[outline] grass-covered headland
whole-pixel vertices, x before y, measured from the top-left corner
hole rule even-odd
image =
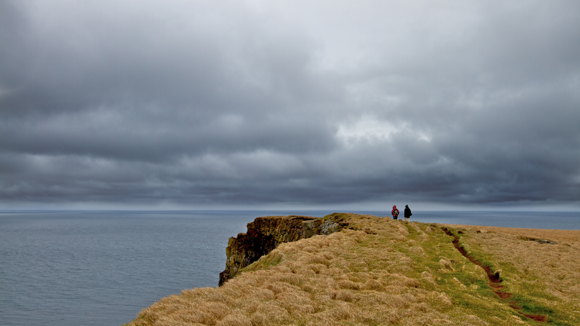
[[[580,325],[580,231],[566,231],[430,224],[398,221],[372,216],[339,213],[340,217],[348,222],[348,227],[329,235],[317,235],[307,239],[281,244],[271,252],[245,268],[221,287],[192,289],[163,299],[142,311],[130,325],[248,325],[571,325]]]

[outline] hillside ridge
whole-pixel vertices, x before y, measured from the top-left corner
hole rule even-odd
[[[580,231],[545,230],[433,224],[399,221],[367,215],[336,213],[320,219],[302,216],[274,217],[260,217],[249,229],[261,229],[262,236],[274,236],[280,241],[274,249],[245,266],[241,266],[221,287],[184,290],[181,294],[168,297],[141,311],[130,326],[163,325],[244,325],[553,325],[570,326],[580,324],[580,245]],[[343,225],[340,230],[327,235],[317,234],[317,228],[310,228],[306,238],[302,222],[331,225],[329,220]],[[233,243],[244,239],[239,235],[228,243],[230,259],[235,256]],[[240,255],[234,261],[240,262],[247,258]],[[497,277],[495,282],[488,276]],[[482,267],[489,268],[489,274]]]

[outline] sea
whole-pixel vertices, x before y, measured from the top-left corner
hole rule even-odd
[[[164,297],[197,287],[217,287],[219,274],[225,267],[225,249],[229,238],[247,230],[245,225],[259,216],[296,214],[321,217],[333,211],[312,211],[0,211],[0,326],[63,326],[82,325],[89,326],[122,325],[133,320],[141,310]],[[412,220],[422,222],[527,228],[580,230],[580,212],[441,212],[413,211]],[[386,216],[386,211],[350,211],[354,213]]]

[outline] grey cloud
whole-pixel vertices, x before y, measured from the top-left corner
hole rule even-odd
[[[202,2],[138,2],[2,1],[0,11],[0,195],[5,205],[127,204],[138,207],[164,203],[187,206],[336,205],[399,200],[464,205],[577,204],[580,197],[580,130],[576,125],[580,118],[580,47],[579,4],[569,1],[548,4],[541,1],[494,5],[482,1],[448,2],[413,1],[404,3],[366,2],[354,6],[349,1],[256,3],[234,1]]]

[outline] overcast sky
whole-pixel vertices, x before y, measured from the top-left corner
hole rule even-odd
[[[0,0],[0,205],[5,208],[260,208],[389,209],[393,204],[410,206],[416,210],[438,208],[551,208],[580,209],[580,1],[239,1]]]

